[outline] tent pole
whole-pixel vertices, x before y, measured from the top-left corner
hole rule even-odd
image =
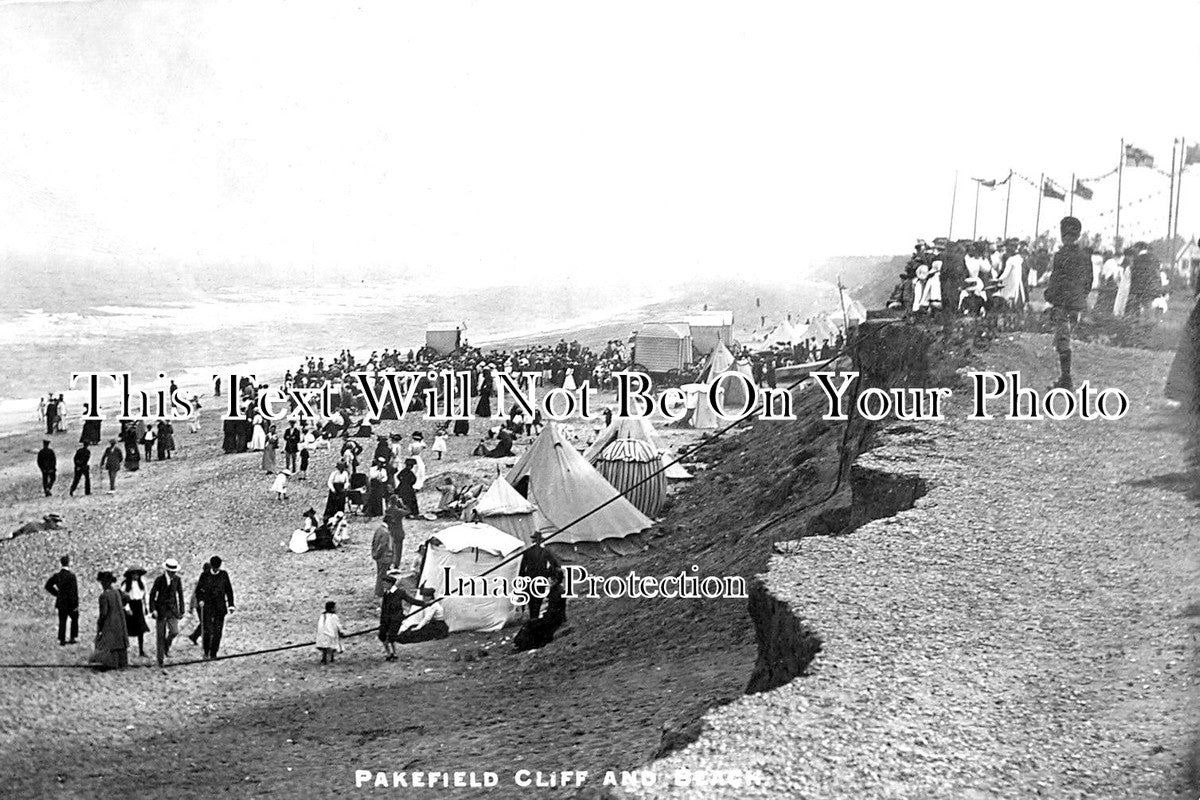
[[[1187,150],[1185,138],[1181,138],[1180,158],[1179,173],[1175,191],[1174,212],[1174,224],[1171,237],[1172,245],[1172,271],[1174,271],[1177,259],[1177,250],[1174,246],[1174,241],[1178,238],[1179,216],[1179,201],[1181,194],[1182,182],[1182,178],[1186,164],[1186,158]]]
[[[1175,187],[1176,155],[1178,143],[1177,137],[1173,142],[1169,192],[1168,212],[1166,242],[1169,257],[1173,259],[1173,250],[1172,233]]]
[[[952,240],[953,236],[953,229],[956,198],[959,173],[956,169],[952,195],[952,200],[950,216],[950,220],[947,238]]]
[[[1122,137],[1121,142],[1121,152],[1118,167],[1118,186],[1115,217],[1114,249],[1118,248],[1118,242],[1120,235],[1120,220],[1123,171],[1126,156],[1124,139]]]
[[[1035,242],[1040,234],[1040,214],[1045,184],[1045,176],[1043,171],[1039,180],[1038,189],[1037,211],[1035,217],[1035,230],[1033,238]]]
[[[1007,229],[1011,197],[1012,181],[1013,172],[1010,168],[1010,172],[1008,178],[1008,184],[1006,198],[1005,212],[1002,237],[1007,241]]]
[[[974,216],[972,234],[972,239],[977,239],[978,202],[981,182],[976,178],[976,188],[975,199]]]

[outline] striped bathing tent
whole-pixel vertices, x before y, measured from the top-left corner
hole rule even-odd
[[[652,518],[660,513],[666,494],[666,475],[661,470],[663,462],[657,450],[650,443],[636,439],[622,438],[614,440],[603,449],[594,465],[601,475],[621,493],[629,492],[624,496],[642,513]],[[657,471],[652,479],[645,479]]]

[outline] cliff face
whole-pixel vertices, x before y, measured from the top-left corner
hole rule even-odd
[[[846,424],[847,442],[842,448],[842,479],[849,479],[849,505],[834,505],[818,514],[808,523],[805,535],[844,535],[874,519],[891,516],[910,507],[928,490],[925,481],[912,466],[897,468],[859,464],[857,457],[876,435],[876,427],[854,418]],[[749,694],[771,690],[804,673],[821,647],[820,636],[784,601],[776,597],[761,577],[753,582],[748,611],[754,623],[758,647],[758,659],[745,691]],[[922,386],[929,382],[929,338],[921,329],[882,321],[869,323],[860,329],[860,338],[853,354],[854,366],[861,374],[859,387]],[[798,552],[803,544],[797,540],[776,542],[774,552],[783,555]]]
[[[1113,423],[968,421],[969,397],[960,392],[938,423],[894,424],[872,434],[849,468],[844,530],[838,531],[827,508],[821,536],[813,526],[776,546],[750,607],[760,639],[748,695],[704,715],[699,736],[687,747],[652,763],[660,785],[627,793],[636,797],[773,798],[804,797],[1195,797],[1194,732],[1200,680],[1192,673],[1200,563],[1194,543],[1194,478],[1183,473],[1182,442],[1158,396],[1167,359],[1150,353],[1084,345],[1076,358],[1095,385],[1123,386],[1141,415]],[[980,356],[980,369],[1020,369],[1032,385],[1049,380],[1049,340],[1009,337]],[[710,781],[702,790],[671,778],[703,769]]]

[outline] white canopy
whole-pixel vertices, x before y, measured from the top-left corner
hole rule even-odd
[[[445,550],[452,553],[458,553],[471,547],[496,556],[507,556],[524,546],[520,540],[489,525],[482,523],[462,523],[436,532],[430,540],[436,539]]]

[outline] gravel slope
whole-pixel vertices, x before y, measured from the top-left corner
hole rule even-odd
[[[1177,420],[1160,396],[1171,355],[1084,345],[1076,355],[1079,375],[1130,394],[1131,412],[1121,422],[966,421],[966,392],[958,390],[944,422],[925,423],[903,435],[885,435],[882,447],[861,457],[859,464],[924,476],[931,488],[913,509],[868,524],[847,536],[804,539],[798,554],[773,557],[767,579],[771,590],[822,636],[824,646],[806,675],[773,692],[749,696],[706,715],[706,730],[694,745],[652,765],[659,777],[655,787],[627,791],[636,797],[1195,797],[1184,789],[1185,764],[1198,726],[1194,641],[1200,626],[1197,506],[1185,495]],[[1022,370],[1026,385],[1042,388],[1050,382],[1053,353],[1048,336],[1020,335],[982,355],[982,367]],[[762,780],[751,787],[682,788],[670,785],[674,769],[755,769]]]

